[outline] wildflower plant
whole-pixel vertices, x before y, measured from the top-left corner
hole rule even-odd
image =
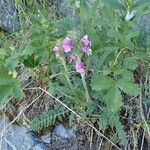
[[[62,43],[57,47],[56,45],[54,48],[55,55],[58,60],[59,58],[59,60],[63,67],[64,68],[66,80],[68,81],[68,85],[69,85],[72,91],[74,91],[73,87],[75,83],[72,83],[71,78],[68,71],[67,67],[69,63],[73,63],[71,65],[75,72],[81,76],[83,85],[85,91],[86,97],[87,102],[89,102],[90,98],[89,94],[88,89],[85,78],[86,66],[82,59],[83,54],[86,53],[88,56],[91,52],[91,42],[88,36],[89,35],[85,35],[84,37],[78,40],[79,39],[75,39],[75,41],[81,46],[76,45],[76,43],[73,43],[72,39],[70,37],[66,37],[62,40],[63,41],[58,43]],[[79,54],[80,52],[80,56]]]
[[[126,129],[122,122],[121,113],[126,109],[126,105],[129,106],[128,101],[138,98],[140,91],[139,83],[135,77],[135,73],[141,65],[143,58],[148,61],[148,54],[146,57],[146,51],[141,52],[138,46],[139,33],[138,26],[138,22],[139,12],[143,10],[143,4],[141,7],[135,3],[129,6],[130,2],[128,1],[109,1],[108,0],[102,1],[97,0],[90,4],[86,1],[81,0],[79,1],[69,1],[65,3],[65,6],[70,3],[70,5],[73,9],[76,15],[74,19],[74,26],[69,26],[67,32],[61,37],[59,42],[54,44],[54,52],[57,63],[61,64],[59,69],[54,71],[56,73],[63,73],[63,75],[58,76],[56,80],[50,81],[49,90],[55,92],[52,94],[58,94],[63,95],[63,101],[82,116],[85,119],[96,120],[92,122],[98,125],[100,130],[110,129],[115,130],[117,138],[115,136],[115,143],[119,143],[121,145],[127,145],[128,141],[128,137],[126,135]],[[68,119],[72,120],[72,115],[70,114]],[[126,95],[128,100],[125,100]],[[146,4],[147,0],[143,3]],[[61,82],[62,86],[59,86]]]
[[[144,88],[143,84],[149,75],[150,45],[149,40],[142,37],[143,33],[139,25],[141,14],[146,14],[149,10],[149,0],[143,0],[140,5],[140,1],[129,0],[125,1],[119,0],[95,0],[90,3],[85,0],[65,0],[64,6],[68,6],[73,9],[73,16],[58,16],[52,21],[48,20],[46,16],[39,11],[37,16],[31,16],[30,20],[23,18],[29,25],[28,34],[26,34],[26,28],[13,36],[18,37],[14,43],[10,42],[9,46],[2,43],[2,47],[0,53],[0,67],[3,66],[3,73],[0,72],[0,89],[4,86],[7,92],[0,94],[2,98],[8,95],[9,91],[13,95],[20,98],[24,96],[23,92],[18,81],[14,84],[17,79],[17,65],[22,64],[27,68],[39,70],[40,80],[46,84],[49,93],[56,97],[60,97],[64,104],[71,108],[68,110],[62,106],[56,104],[53,110],[46,112],[42,115],[36,117],[32,122],[32,129],[37,129],[46,127],[65,117],[71,122],[76,117],[70,110],[77,112],[83,120],[89,120],[96,126],[98,130],[106,132],[111,139],[123,149],[133,139],[127,136],[130,120],[133,121],[132,128],[136,124],[141,123],[137,111],[134,111],[139,99],[139,95],[144,93]],[[145,47],[139,47],[140,39],[145,39]],[[6,81],[5,77],[11,81],[4,85],[3,78]],[[143,27],[146,35],[149,26]],[[130,119],[124,121],[125,113]],[[16,86],[8,86],[13,84]],[[22,43],[17,45],[18,42]]]

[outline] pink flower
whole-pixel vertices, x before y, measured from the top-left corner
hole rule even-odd
[[[60,48],[55,46],[54,49],[56,57],[60,57],[61,49]]]
[[[66,37],[63,41],[62,45],[64,49],[64,52],[67,53],[71,51],[74,47],[74,46],[71,39],[68,37]]]
[[[85,35],[81,40],[82,46],[83,44],[82,51],[84,52],[88,54],[88,55],[91,54],[92,54],[91,45],[91,41],[89,39],[88,35]]]
[[[80,73],[81,74],[85,72],[85,66],[83,62],[81,60],[79,64],[78,62],[75,66],[76,72]]]
[[[77,60],[77,57],[74,55],[70,55],[68,58],[70,63]]]

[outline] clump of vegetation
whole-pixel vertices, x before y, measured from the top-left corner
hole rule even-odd
[[[150,43],[149,38],[145,39],[142,37],[144,31],[140,27],[140,21],[141,16],[149,12],[149,0],[123,0],[119,1],[115,0],[110,1],[106,0],[97,0],[88,2],[84,0],[75,0],[67,1],[67,0],[62,3],[61,9],[71,9],[72,13],[68,15],[61,15],[57,9],[51,6],[47,8],[44,1],[37,1],[25,4],[20,1],[15,1],[20,12],[21,30],[9,36],[1,33],[0,66],[1,67],[0,78],[0,108],[8,101],[8,96],[16,96],[19,100],[25,96],[21,88],[17,79],[17,71],[18,65],[22,64],[31,71],[38,70],[39,79],[46,87],[34,87],[30,89],[40,89],[53,98],[57,103],[48,111],[44,111],[41,115],[37,116],[32,120],[31,129],[36,130],[44,128],[51,125],[64,118],[68,118],[69,122],[74,123],[75,117],[91,125],[92,123],[94,129],[104,132],[105,138],[108,137],[118,149],[130,146],[136,149],[138,146],[138,135],[143,134],[148,139],[145,135],[145,131],[150,137],[149,124],[149,109],[148,105],[149,101],[149,83]],[[141,39],[146,40],[144,47]],[[143,110],[143,103],[147,109]],[[49,13],[53,11],[52,15]],[[31,77],[34,79],[34,75]]]

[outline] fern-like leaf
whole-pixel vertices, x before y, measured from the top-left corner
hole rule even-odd
[[[62,106],[60,106],[59,109],[56,107],[53,109],[47,112],[45,112],[38,116],[33,119],[30,127],[32,131],[33,130],[39,130],[43,128],[45,128],[51,125],[54,125],[58,119],[59,120],[61,121],[66,115],[69,111],[65,108]]]

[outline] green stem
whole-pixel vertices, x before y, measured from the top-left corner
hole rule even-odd
[[[81,74],[82,81],[84,89],[85,89],[86,99],[87,102],[90,102],[90,97],[87,86],[85,78],[85,74],[83,74],[85,73]]]
[[[114,65],[116,65],[119,57],[121,54],[125,49],[124,47],[123,49],[121,49],[119,53],[118,53],[114,62]]]
[[[62,58],[61,60],[62,62],[63,68],[64,66],[65,76],[69,85],[72,91],[73,89],[73,87],[69,76],[68,75],[68,71],[65,60]]]

